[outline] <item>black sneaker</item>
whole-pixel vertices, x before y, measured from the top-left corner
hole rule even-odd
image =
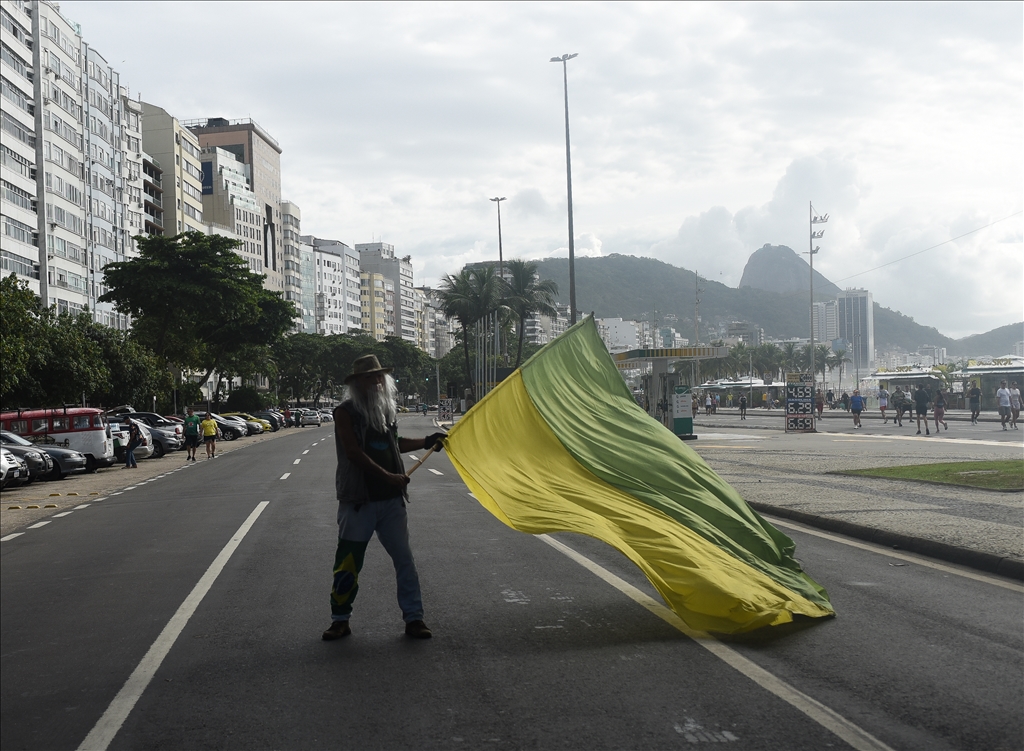
[[[415,620],[417,621],[408,622],[405,627],[405,634],[411,638],[422,639],[428,639],[432,637],[432,634],[430,630],[422,620]]]
[[[322,633],[322,640],[336,640],[347,636],[351,634],[351,630],[348,621],[333,621],[329,628]]]

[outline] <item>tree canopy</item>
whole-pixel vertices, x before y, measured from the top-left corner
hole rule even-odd
[[[263,289],[263,275],[254,273],[234,251],[240,242],[221,236],[190,232],[172,237],[162,236],[137,237],[139,256],[126,261],[108,264],[105,268],[107,291],[99,300],[115,303],[120,310],[133,316],[135,336],[168,364],[207,371],[204,379],[249,347],[268,346],[278,341],[291,327],[296,313],[292,303],[283,300],[280,293]]]

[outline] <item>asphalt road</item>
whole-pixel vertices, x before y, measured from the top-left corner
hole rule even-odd
[[[169,465],[165,474],[9,539],[0,547],[0,745],[3,749],[354,748],[672,749],[719,741],[745,749],[1020,749],[1024,733],[1024,590],[1017,582],[778,522],[795,540],[804,567],[829,589],[837,619],[759,632],[743,638],[714,639],[679,628],[637,569],[602,543],[576,536],[532,537],[507,529],[474,502],[444,454],[430,457],[413,477],[410,519],[432,641],[404,639],[390,560],[376,542],[370,545],[349,639],[324,643],[334,543],[334,446],[330,427],[297,431],[195,465]],[[402,427],[410,436],[430,431],[428,420],[406,415]]]

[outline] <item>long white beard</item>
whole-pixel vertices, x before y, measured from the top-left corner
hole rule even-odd
[[[348,396],[359,414],[366,419],[370,427],[380,433],[386,432],[389,425],[395,423],[397,412],[396,408],[397,390],[394,380],[390,374],[385,374],[384,383],[379,386],[372,386],[365,391],[354,384],[348,387]]]

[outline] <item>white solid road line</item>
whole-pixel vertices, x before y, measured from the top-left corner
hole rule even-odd
[[[593,573],[693,640],[698,644],[760,686],[792,706],[828,730],[858,751],[894,751],[888,745],[826,706],[795,688],[705,632],[695,631],[688,626],[673,612],[638,589],[569,547],[545,534],[541,534],[537,537]]]
[[[148,685],[178,637],[242,540],[269,503],[264,501],[259,503],[227,543],[171,619],[88,735],[79,746],[79,751],[102,751],[107,748]]]
[[[967,445],[965,446],[978,445],[1012,448],[1020,450],[1022,444],[1008,441],[995,441],[979,439],[952,438],[943,433],[941,440],[936,441],[937,435],[933,437],[926,435],[919,436],[915,435],[910,436],[875,434],[858,434],[857,438],[862,439],[875,438],[893,440],[916,441],[920,442]]]
[[[278,479],[283,480],[287,479],[290,475],[292,473],[285,473]]]
[[[849,539],[825,532],[788,520],[778,518],[769,514],[762,515],[774,525],[785,527],[828,540],[882,555],[983,582],[1024,594],[1024,585],[986,575],[971,570],[937,562],[922,556],[896,551],[876,544]]]

